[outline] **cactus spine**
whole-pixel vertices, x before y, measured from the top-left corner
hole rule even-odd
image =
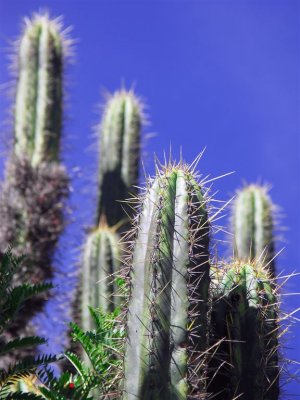
[[[277,400],[279,396],[279,377],[280,369],[278,363],[279,310],[277,290],[267,270],[262,266],[256,263],[246,263],[238,261],[219,269],[214,269],[212,276],[213,308],[211,325],[212,333],[212,346],[216,346],[216,351],[210,365],[211,381],[208,390],[213,393],[213,398],[219,400],[231,400],[236,397],[242,400]]]
[[[180,164],[176,166],[171,165],[160,171],[146,192],[141,208],[131,264],[131,296],[128,307],[127,336],[124,364],[123,400],[140,399],[146,400],[185,399],[203,395],[205,383],[205,359],[204,352],[207,348],[207,309],[209,278],[209,228],[206,207],[207,201],[193,175],[185,165]]]
[[[117,288],[115,282],[116,276],[120,270],[120,259],[119,236],[111,229],[106,226],[101,226],[89,235],[86,242],[83,260],[83,271],[81,288],[82,292],[81,310],[82,314],[82,326],[85,331],[89,331],[94,328],[92,319],[88,307],[99,308],[106,313],[113,312],[120,302],[117,293]]]
[[[273,206],[265,187],[252,184],[239,191],[234,204],[232,216],[233,231],[235,243],[235,256],[246,261],[251,261],[261,259],[268,267],[273,276],[275,275],[273,224]]]
[[[101,216],[105,214],[109,227],[118,223],[126,217],[121,201],[128,199],[129,193],[136,194],[138,190],[134,187],[138,184],[141,129],[143,117],[143,107],[141,103],[132,91],[120,90],[113,94],[109,99],[105,107],[103,119],[99,129],[101,138],[100,145],[99,185],[98,206],[96,220],[97,225]]]

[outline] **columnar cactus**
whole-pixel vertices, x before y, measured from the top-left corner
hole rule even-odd
[[[99,127],[100,141],[99,182],[98,199],[96,221],[96,227],[93,232],[88,235],[84,250],[84,254],[78,291],[82,293],[82,299],[80,307],[83,311],[80,323],[86,329],[90,328],[89,324],[90,318],[87,306],[100,307],[106,312],[112,312],[119,300],[112,298],[115,286],[112,282],[114,275],[109,279],[107,279],[112,273],[116,273],[120,266],[119,262],[121,250],[119,243],[119,238],[115,232],[123,225],[127,217],[124,207],[124,201],[130,196],[130,192],[136,194],[137,189],[133,186],[137,184],[139,169],[139,161],[142,119],[142,112],[143,106],[132,91],[121,90],[114,93],[108,100],[105,106],[103,118]],[[94,287],[97,281],[97,289],[85,293],[87,288]],[[99,277],[95,282],[94,277]]]
[[[279,378],[280,368],[278,363],[279,311],[277,289],[267,270],[257,263],[245,263],[240,260],[219,269],[212,269],[212,287],[213,303],[211,326],[211,346],[215,348],[214,356],[210,362],[210,381],[208,391],[212,393],[215,400],[230,400],[234,399],[249,400],[277,400],[279,396]]]
[[[93,321],[89,311],[89,306],[95,308],[99,308],[106,313],[113,312],[120,302],[120,298],[118,295],[118,289],[115,282],[120,270],[120,253],[119,236],[111,229],[104,225],[101,226],[89,234],[85,246],[83,258],[83,271],[81,285],[82,294],[81,303],[82,327],[85,331],[89,331],[94,328]]]
[[[15,276],[16,282],[42,282],[53,277],[53,257],[59,237],[64,227],[64,204],[69,192],[69,181],[65,168],[59,163],[62,119],[63,68],[66,44],[59,21],[51,19],[46,15],[34,15],[30,21],[26,19],[23,33],[17,47],[17,74],[16,100],[14,108],[14,144],[11,156],[7,163],[0,199],[0,253],[4,253],[8,245],[13,245],[13,253],[26,255],[26,268],[22,268]],[[27,306],[12,330],[14,334],[33,333],[33,329],[29,322],[32,316],[45,304],[41,299],[33,299]]]
[[[110,96],[104,108],[103,118],[98,128],[100,147],[99,174],[98,179],[98,198],[95,228],[87,237],[84,247],[84,254],[77,291],[78,296],[81,300],[79,306],[76,298],[73,307],[74,319],[86,330],[92,329],[91,318],[88,306],[99,307],[105,312],[112,312],[120,301],[120,294],[116,292],[116,285],[114,281],[120,268],[121,248],[117,232],[121,233],[126,230],[129,211],[124,202],[131,194],[136,196],[139,171],[141,132],[143,117],[143,105],[133,92],[122,89]]]
[[[274,249],[273,224],[273,205],[267,193],[267,188],[252,184],[244,188],[238,192],[237,197],[234,203],[232,215],[232,224],[234,239],[234,248],[236,257],[245,261],[251,261],[260,259],[269,269],[272,274],[275,275],[275,264],[274,260],[275,254]]]
[[[14,144],[11,158],[8,161],[0,205],[0,235],[1,249],[5,248],[8,243],[12,243],[18,253],[17,247],[28,256],[28,267],[31,275],[25,277],[37,281],[52,277],[53,271],[50,265],[56,243],[63,227],[63,202],[68,192],[68,179],[64,167],[59,163],[60,154],[62,105],[63,99],[63,68],[66,45],[59,22],[44,15],[34,15],[31,20],[26,19],[23,34],[18,42],[17,55],[17,70],[18,74],[14,112]]]
[[[123,220],[126,216],[122,202],[128,198],[130,193],[136,195],[137,191],[136,185],[138,184],[141,131],[143,116],[143,105],[132,91],[119,90],[112,95],[105,106],[103,118],[99,127],[100,133],[100,153],[99,176],[99,190],[96,223],[98,225],[101,215],[105,215],[109,226],[113,226]]]
[[[26,19],[24,32],[18,44],[18,78],[16,94],[15,115],[15,122],[14,126],[15,134],[15,154],[20,158],[26,156],[34,167],[45,161],[58,161],[59,154],[62,120],[62,99],[63,95],[62,78],[64,55],[64,45],[59,24],[56,20],[49,19],[47,15],[37,15],[31,20]]]
[[[150,400],[201,398],[205,390],[205,351],[207,347],[207,310],[209,279],[209,225],[206,207],[207,199],[203,194],[201,188],[193,175],[186,166],[180,164],[175,166],[169,165],[162,171],[158,171],[156,177],[150,184],[142,201],[131,263],[131,292],[128,309],[127,336],[124,364],[123,400]]]

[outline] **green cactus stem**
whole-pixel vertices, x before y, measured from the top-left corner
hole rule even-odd
[[[234,238],[234,248],[236,257],[245,261],[260,260],[268,267],[272,275],[275,275],[275,259],[273,228],[273,213],[274,207],[268,195],[265,187],[252,184],[244,188],[238,192],[233,208],[232,217],[232,223]]]
[[[103,313],[112,313],[120,303],[120,293],[118,293],[118,287],[116,283],[117,276],[119,275],[121,263],[120,260],[120,252],[119,237],[114,230],[104,225],[100,225],[97,229],[89,234],[85,246],[83,258],[81,282],[81,320],[81,324],[84,331],[91,331],[94,327],[94,321],[89,311],[89,306],[100,309]]]
[[[59,238],[65,226],[65,209],[66,199],[69,193],[69,180],[65,168],[59,161],[59,155],[61,136],[63,69],[66,47],[69,42],[62,31],[60,22],[49,18],[47,14],[33,16],[31,20],[26,19],[22,35],[17,44],[17,71],[16,99],[14,110],[14,145],[12,153],[6,164],[4,181],[1,186],[0,197],[0,257],[4,254],[8,245],[12,245],[14,255],[26,255],[24,266],[17,271],[14,278],[16,283],[24,282],[39,283],[53,278],[54,272],[53,260]],[[32,317],[43,308],[46,299],[39,297],[29,300],[11,328],[13,334],[20,336],[25,335],[34,335],[35,329],[31,321]],[[24,355],[20,349],[19,358]]]
[[[26,19],[24,32],[18,44],[18,79],[16,93],[16,102],[14,111],[15,121],[14,127],[15,135],[15,154],[19,157],[27,157],[34,167],[44,161],[58,160],[60,143],[62,120],[62,100],[63,94],[62,81],[64,54],[64,43],[59,22],[48,17],[45,13],[44,15],[36,15],[30,20]]]
[[[209,226],[206,208],[207,199],[192,172],[182,164],[170,165],[157,172],[156,178],[150,183],[141,205],[131,263],[131,292],[128,309],[127,336],[124,365],[123,400],[150,400],[201,398],[205,390],[205,357],[204,353],[207,348],[207,308],[209,279]]]
[[[100,126],[100,156],[98,206],[96,220],[98,225],[101,215],[105,215],[109,226],[112,226],[118,223],[126,217],[124,210],[124,201],[130,197],[129,193],[136,195],[137,191],[136,185],[138,184],[141,131],[143,116],[143,105],[132,91],[120,90],[113,94],[109,99],[104,109],[104,113],[102,122]]]
[[[14,246],[13,252],[26,254],[29,273],[22,277],[29,281],[39,282],[53,277],[51,262],[59,236],[64,226],[64,203],[69,191],[69,180],[65,169],[59,161],[59,147],[61,135],[62,95],[63,62],[67,43],[58,20],[50,19],[47,14],[35,14],[31,20],[25,18],[25,24],[22,35],[17,44],[17,71],[18,75],[16,91],[16,101],[14,109],[15,125],[14,123],[15,140],[12,154],[6,165],[5,178],[2,188],[0,199],[0,246],[2,253],[10,243]]]
[[[279,311],[277,289],[267,270],[257,263],[234,262],[219,269],[211,269],[211,287],[213,298],[213,304],[211,320],[211,345],[215,350],[214,355],[210,361],[209,376],[210,381],[208,391],[212,394],[212,398],[218,400],[230,400],[234,399],[249,400],[277,400],[279,396],[279,378],[280,368],[278,362]]]

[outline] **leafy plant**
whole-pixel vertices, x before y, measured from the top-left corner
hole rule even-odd
[[[10,248],[3,256],[0,265],[0,359],[1,363],[0,372],[0,398],[13,398],[9,396],[12,388],[20,379],[25,378],[36,371],[37,368],[56,361],[57,357],[49,355],[43,355],[35,357],[29,356],[22,360],[18,355],[18,351],[30,349],[46,342],[43,338],[37,336],[17,337],[13,337],[13,335],[4,335],[13,324],[16,317],[26,306],[26,302],[34,296],[39,295],[52,288],[52,284],[41,284],[33,285],[27,284],[17,285],[13,285],[14,275],[21,265],[23,258],[18,258],[13,256]],[[18,361],[14,362],[10,362],[12,353],[17,355]],[[17,399],[22,397],[12,397]]]

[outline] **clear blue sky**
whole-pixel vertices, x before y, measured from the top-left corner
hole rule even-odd
[[[199,166],[200,172],[217,176],[233,170],[235,174],[215,182],[215,188],[220,190],[216,197],[227,200],[244,181],[255,182],[259,179],[272,185],[271,197],[282,209],[284,214],[283,225],[289,229],[284,232],[285,242],[278,243],[277,249],[286,248],[278,260],[278,270],[288,273],[299,269],[300,262],[299,251],[300,233],[299,212],[300,198],[299,194],[300,170],[299,160],[300,112],[299,95],[300,2],[287,0],[231,1],[167,1],[61,0],[57,1],[19,0],[0,0],[0,85],[9,82],[7,56],[8,40],[18,35],[22,17],[42,8],[48,9],[53,16],[64,15],[65,26],[73,26],[72,37],[77,39],[75,61],[67,67],[67,81],[68,95],[65,113],[65,160],[70,167],[79,167],[81,173],[74,172],[74,191],[72,199],[75,222],[70,225],[58,263],[61,271],[71,271],[84,236],[83,227],[91,225],[94,210],[96,166],[96,140],[92,133],[92,126],[100,120],[98,107],[103,89],[114,91],[123,81],[127,87],[134,84],[137,93],[145,99],[151,125],[144,130],[157,135],[145,144],[145,165],[148,172],[153,173],[153,152],[161,158],[164,150],[168,151],[171,142],[173,155],[178,156],[181,145],[184,157],[189,163],[206,146],[207,150]],[[300,325],[290,335],[288,356],[300,362]],[[2,90],[0,102],[0,119],[4,121],[10,103]],[[299,296],[289,296],[284,306],[289,310],[299,306]],[[292,384],[286,388],[284,399],[295,398],[288,393],[299,394],[299,386]],[[288,282],[286,291],[299,292],[299,277]],[[53,301],[49,311],[53,318],[57,315],[58,303]],[[61,316],[54,322],[60,330]],[[48,322],[47,329],[53,329],[52,324]],[[68,286],[60,286],[62,292]],[[2,131],[8,131],[3,124]]]

